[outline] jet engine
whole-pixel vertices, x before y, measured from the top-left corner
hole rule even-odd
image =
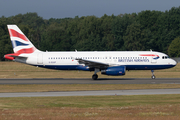
[[[108,67],[107,69],[103,70],[101,70],[101,74],[109,75],[116,76],[121,75],[125,75],[126,67],[124,66],[116,66],[112,67]]]

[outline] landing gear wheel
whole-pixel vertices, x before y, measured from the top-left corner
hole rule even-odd
[[[93,80],[97,80],[98,76],[97,74],[93,74],[92,78]]]
[[[152,74],[151,78],[154,79],[156,78],[154,74],[154,70],[151,70]]]
[[[155,79],[156,77],[154,75],[150,78]]]

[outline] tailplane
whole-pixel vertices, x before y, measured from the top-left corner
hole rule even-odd
[[[14,53],[5,55],[5,58],[8,59],[13,60],[17,57],[19,57],[17,56],[23,57],[23,55],[34,53],[34,52],[39,51],[30,41],[18,27],[17,25],[7,25],[9,33],[13,48]]]

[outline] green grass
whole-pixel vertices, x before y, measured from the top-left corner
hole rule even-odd
[[[17,120],[24,119],[29,119],[33,120],[42,119],[51,120],[49,119],[80,120],[88,119],[111,120],[142,120],[146,119],[163,120],[167,119],[172,120],[179,119],[180,115],[180,95],[137,95],[133,96],[84,96],[62,97],[38,97],[4,98],[0,98],[0,120],[9,119]],[[48,85],[45,84],[41,85],[0,85],[0,92],[33,92],[56,91],[69,91],[92,90],[110,90],[133,89],[153,89],[176,88],[180,88],[180,84],[122,84],[78,84]],[[0,78],[62,78],[91,78],[92,72],[76,71],[62,71],[45,69],[18,63],[14,62],[0,62]],[[156,78],[180,78],[180,63],[177,66],[171,69],[163,70],[159,70],[155,71]],[[148,71],[127,71],[125,76],[120,76],[114,77],[117,78],[150,78],[152,72]],[[114,78],[113,76],[106,76],[99,74],[99,78]]]
[[[26,85],[0,85],[0,92],[2,93],[11,92],[43,92],[60,91],[79,91],[96,90],[117,90],[140,89],[159,89],[176,88],[180,88],[180,84],[34,84],[30,85],[28,84]]]
[[[14,98],[0,98],[0,119],[11,119],[15,120],[24,119],[71,119],[75,120],[94,119],[109,119],[114,120],[112,119],[133,120],[131,119],[140,120],[149,119],[162,120],[169,119],[178,120],[180,116],[180,95],[137,95],[133,96],[82,96],[76,97],[78,96],[70,97],[36,97]]]
[[[16,120],[29,119],[33,120],[42,119],[48,120],[52,119],[75,120],[94,119],[105,120],[142,120],[146,119],[161,120],[178,120],[180,116],[180,95],[136,95],[134,96],[84,96],[62,97],[31,97],[9,98],[0,98],[0,119],[11,119]],[[104,84],[71,84],[69,85],[0,85],[0,92],[32,92],[55,91],[68,91],[91,90],[109,90],[132,89],[151,89],[174,88],[180,88],[180,85],[176,84],[139,84],[127,85],[117,84],[119,85],[111,84],[106,85]],[[91,78],[93,72],[73,71],[59,71],[40,68],[35,67],[23,64],[12,62],[0,62],[0,78]],[[180,63],[177,66],[171,69],[163,70],[159,70],[155,71],[156,77],[167,78],[180,78]],[[148,71],[128,71],[125,76],[119,76],[115,78],[149,78],[150,78],[152,72]],[[114,78],[111,76],[107,76],[99,75],[99,77],[104,78]]]
[[[78,71],[72,71],[54,70],[42,68],[37,67],[24,64],[15,62],[0,62],[0,78],[91,78],[92,74],[94,74],[94,72]],[[144,71],[146,70],[140,71],[126,71],[126,75],[122,76],[113,76],[101,75],[100,71],[98,74],[100,79],[101,78],[150,78],[151,76],[151,72],[150,70]],[[156,70],[155,73],[156,77],[159,78],[180,78],[180,73],[179,75],[180,69],[180,64],[179,64],[175,67],[170,69],[160,70]]]
[[[15,109],[24,108],[37,108],[42,107],[42,108],[61,107],[74,107],[80,108],[99,107],[120,107],[133,106],[137,106],[142,105],[140,106],[149,105],[163,105],[172,104],[170,105],[180,104],[180,95],[137,95],[131,96],[133,95],[127,96],[122,96],[84,96],[56,97],[30,97],[10,98],[1,98],[0,101],[0,109],[9,108]]]

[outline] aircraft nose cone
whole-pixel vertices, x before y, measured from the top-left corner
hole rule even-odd
[[[171,61],[172,65],[176,65],[178,63],[176,61],[172,59],[172,63]]]

